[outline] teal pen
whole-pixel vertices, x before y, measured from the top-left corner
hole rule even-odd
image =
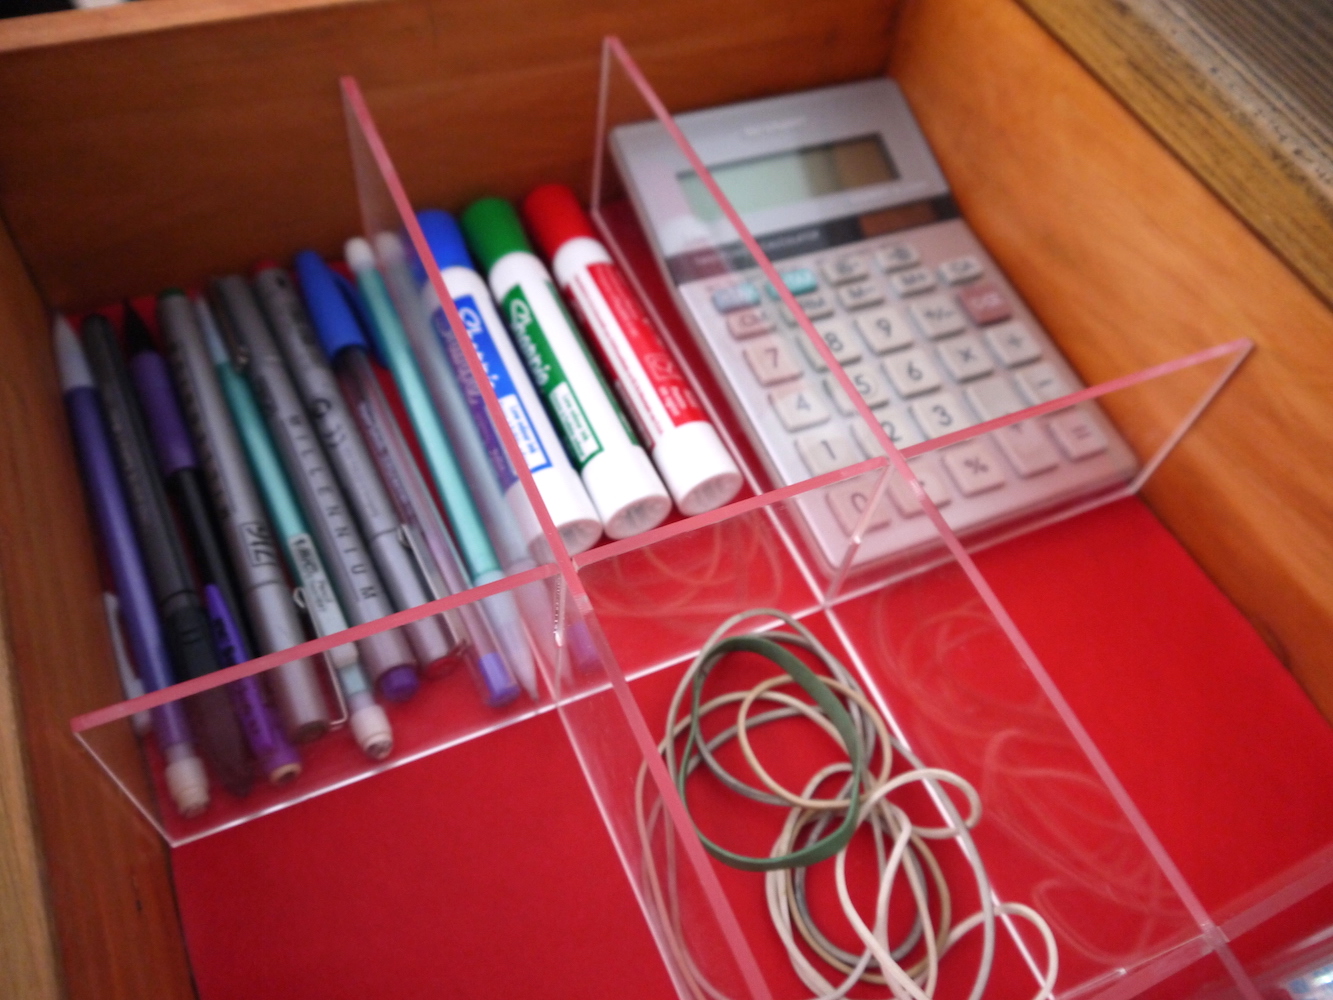
[[[435,409],[383,280],[376,267],[374,253],[366,239],[354,238],[345,244],[346,259],[367,304],[377,348],[393,376],[475,586],[505,578],[487,531]],[[527,643],[514,593],[504,592],[487,597],[483,602],[511,669],[530,696],[537,698],[536,668],[532,652]]]
[[[293,576],[299,581],[306,611],[319,636],[334,634],[349,627],[291,486],[249,385],[234,367],[211,313],[200,310],[206,344],[249,461]],[[392,749],[392,731],[383,708],[375,702],[355,645],[347,643],[329,649],[325,655],[333,666],[347,709],[348,721],[358,745],[372,759],[384,759]]]

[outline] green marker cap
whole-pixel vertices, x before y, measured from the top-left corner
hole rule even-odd
[[[485,271],[489,272],[496,262],[507,254],[517,251],[532,253],[533,249],[527,237],[515,208],[506,200],[496,197],[488,197],[474,202],[461,215],[459,221],[468,246]]]

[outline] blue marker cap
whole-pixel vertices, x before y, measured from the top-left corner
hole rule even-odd
[[[359,313],[355,289],[330,268],[315,251],[307,250],[296,254],[295,265],[306,304],[324,351],[332,361],[345,348],[354,347],[370,350]]]
[[[455,266],[476,269],[469,253],[461,231],[453,216],[443,210],[424,210],[417,213],[417,220],[438,266],[442,270]]]

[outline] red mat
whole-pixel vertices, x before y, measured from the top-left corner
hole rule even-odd
[[[199,990],[204,1000],[312,997],[352,1000],[471,997],[669,997],[675,995],[556,717],[549,714],[173,852],[178,899]],[[1333,732],[1236,611],[1139,501],[1129,499],[984,553],[978,563],[1205,905],[1219,905],[1333,838]]]

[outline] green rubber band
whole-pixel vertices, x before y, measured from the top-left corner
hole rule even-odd
[[[811,865],[834,856],[848,844],[859,822],[859,797],[864,775],[865,762],[860,736],[850,715],[837,696],[824,684],[823,680],[798,658],[773,640],[759,636],[743,635],[724,639],[711,648],[701,663],[693,679],[690,727],[676,777],[677,791],[689,813],[686,785],[693,746],[703,743],[699,713],[703,684],[709,672],[725,655],[737,651],[751,652],[763,657],[781,669],[822,708],[851,754],[852,778],[849,804],[843,822],[830,834],[794,852],[774,857],[754,857],[731,852],[711,841],[691,818],[701,842],[707,852],[722,863],[743,871],[764,872]]]

